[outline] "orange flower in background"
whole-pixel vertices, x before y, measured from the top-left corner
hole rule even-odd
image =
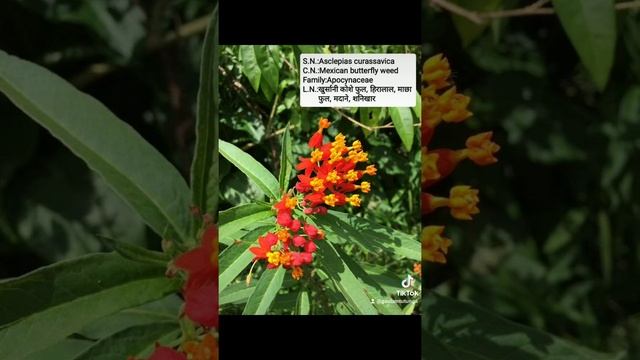
[[[201,244],[197,247],[183,254],[175,260],[175,266],[187,272],[187,280],[183,289],[183,294],[185,298],[185,314],[193,321],[205,327],[209,328],[218,326],[218,285],[217,250],[218,230],[216,225],[209,224],[204,230],[201,239]]]
[[[358,169],[359,164],[368,162],[368,154],[363,151],[362,144],[359,140],[355,140],[348,147],[346,137],[340,133],[335,136],[333,141],[324,142],[323,130],[330,127],[329,119],[321,118],[318,124],[318,129],[309,140],[308,145],[311,150],[309,157],[301,157],[295,168],[300,172],[296,186],[285,194],[273,207],[276,217],[276,228],[265,235],[258,238],[258,245],[249,249],[254,255],[254,264],[259,261],[265,261],[268,269],[283,267],[291,270],[291,276],[296,280],[301,279],[304,274],[303,266],[310,265],[317,249],[316,241],[324,239],[325,232],[309,222],[309,216],[326,214],[328,209],[346,205],[361,207],[362,198],[358,191],[364,194],[371,192],[371,182],[361,180],[365,175],[370,176],[375,175],[377,171],[376,165],[368,165],[363,169]],[[248,278],[250,282],[251,271]]]
[[[148,359],[149,360],[187,360],[186,354],[177,351],[173,349],[168,347],[160,346],[156,345],[156,347],[154,351]],[[129,360],[136,359],[130,357]]]
[[[427,226],[423,228],[421,235],[422,247],[422,253],[423,259],[433,262],[446,263],[446,255],[449,247],[452,243],[450,239],[442,237],[442,234],[444,230],[444,226]]]
[[[217,339],[209,333],[208,333],[203,336],[201,340],[189,340],[184,342],[181,347],[181,352],[170,347],[162,346],[156,344],[154,351],[147,360],[218,360],[218,346]],[[136,358],[130,356],[127,360],[137,360]]]
[[[464,148],[456,150],[444,148],[433,149],[429,146],[440,123],[451,124],[461,123],[474,115],[468,109],[471,98],[459,92],[450,80],[451,72],[448,60],[440,53],[426,60],[423,66],[422,113],[422,193],[421,197],[423,217],[440,208],[448,207],[452,217],[461,220],[471,220],[473,215],[479,214],[479,191],[466,185],[457,185],[452,187],[448,197],[436,196],[428,192],[432,186],[449,176],[463,160],[467,159],[480,166],[489,165],[497,162],[495,155],[501,147],[492,141],[493,132],[484,132],[467,138]],[[444,226],[425,226],[421,234],[423,259],[431,262],[446,263],[446,255],[452,243],[450,239],[443,237]]]
[[[218,360],[218,344],[216,338],[210,334],[206,334],[201,341],[188,341],[183,344],[183,349],[187,355],[187,359],[192,360]]]

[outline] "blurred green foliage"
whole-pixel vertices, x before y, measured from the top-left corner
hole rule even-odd
[[[187,178],[193,150],[195,109],[202,38],[213,4],[195,0],[134,1],[130,0],[49,1],[43,0],[8,0],[0,2],[0,49],[47,67],[102,102],[119,117],[128,123],[177,167]],[[126,204],[96,175],[80,160],[58,141],[2,97],[0,101],[0,266],[0,278],[19,275],[45,264],[103,249],[99,235],[153,248],[159,250],[160,240]]]
[[[607,86],[600,92],[582,63],[556,16],[519,17],[494,21],[471,37],[449,13],[426,6],[423,15],[423,56],[443,53],[449,58],[457,88],[472,97],[471,109],[475,116],[466,122],[467,131],[439,126],[434,142],[437,147],[462,148],[465,137],[475,132],[493,130],[501,149],[498,164],[480,170],[464,163],[452,178],[442,184],[441,192],[454,184],[465,183],[480,189],[480,214],[471,222],[454,222],[445,213],[429,217],[429,222],[447,224],[447,234],[454,242],[445,266],[428,264],[424,286],[460,299],[469,301],[516,321],[554,334],[591,348],[611,352],[628,351],[628,358],[640,358],[640,238],[640,150],[640,12],[631,10],[616,12],[618,38],[614,63]],[[509,8],[529,5],[533,1],[510,1]]]

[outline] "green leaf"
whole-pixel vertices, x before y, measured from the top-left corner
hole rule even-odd
[[[459,359],[475,359],[479,360],[494,359],[538,359],[561,360],[609,360],[620,359],[623,355],[606,354],[595,352],[538,330],[514,323],[489,312],[474,305],[462,302],[430,292],[423,299],[423,331],[433,336]]]
[[[257,61],[256,54],[253,45],[240,45],[239,48],[239,54],[242,66],[242,71],[249,81],[253,89],[257,92],[259,89],[261,77],[261,71]]]
[[[430,333],[423,331],[422,334],[422,358],[426,360],[434,359],[441,360],[459,360],[463,359],[454,355],[449,349]]]
[[[34,352],[25,357],[20,357],[21,360],[32,360],[55,359],[73,359],[95,343],[94,341],[83,340],[83,339],[68,338],[62,340],[51,346],[39,351]]]
[[[218,8],[216,4],[204,40],[200,71],[200,81],[197,104],[196,141],[191,172],[192,204],[200,209],[202,213],[207,213],[214,217],[214,223],[217,217],[218,187],[219,178],[218,169],[218,132],[219,74],[218,70],[219,58],[218,27]],[[211,190],[215,194],[208,194]]]
[[[310,313],[310,307],[309,292],[306,290],[301,290],[298,295],[296,303],[296,310],[295,314],[298,315],[309,315]]]
[[[596,85],[601,90],[605,89],[614,60],[616,38],[616,26],[614,0],[552,0],[553,6],[567,35],[577,52],[582,62],[590,73]]]
[[[145,325],[153,323],[164,323],[170,321],[175,322],[182,306],[184,305],[184,300],[176,293],[172,293],[164,298],[132,308],[128,308],[116,313],[101,318],[89,324],[75,334],[90,339],[100,339],[109,337],[128,328],[135,326]]]
[[[274,216],[273,212],[269,206],[255,203],[250,203],[237,206],[220,212],[219,223],[219,242],[228,245],[234,241],[233,237],[242,230],[251,226],[262,220],[268,219]]]
[[[405,149],[410,152],[414,139],[414,134],[413,117],[411,108],[405,107],[393,107],[389,108],[389,112],[394,125],[394,127],[401,139]]]
[[[327,241],[317,242],[318,249],[317,253],[320,265],[326,272],[331,279],[351,306],[353,311],[361,315],[369,315],[378,314],[376,308],[372,305],[370,297],[366,294],[364,285],[356,277],[342,259],[341,259],[333,245]]]
[[[355,260],[339,248],[335,248],[338,254],[347,266],[358,279],[363,286],[369,298],[373,300],[373,304],[379,312],[380,314],[389,315],[403,315],[402,310],[392,299],[386,289],[385,289],[379,284],[375,282]],[[395,282],[395,286],[394,291],[400,289],[400,285],[403,280],[398,278]]]
[[[188,186],[177,170],[166,159],[127,124],[121,121],[103,105],[92,97],[77,90],[64,80],[40,66],[20,59],[0,51],[0,89],[19,108],[59,139],[95,171],[100,174],[115,191],[136,210],[149,226],[159,234],[169,237],[176,236],[181,240],[186,240],[191,227],[191,218],[188,211],[190,203]]]
[[[282,285],[286,269],[279,267],[276,269],[265,269],[257,283],[255,290],[249,298],[242,314],[245,315],[262,315],[266,314]]]
[[[486,28],[487,24],[477,24],[461,16],[452,14],[452,19],[458,33],[462,41],[463,46],[467,46],[470,44],[483,33]],[[502,0],[487,0],[483,1],[471,0],[455,0],[455,3],[466,9],[474,11],[489,11],[498,9],[502,3]]]
[[[233,164],[255,183],[266,194],[273,199],[280,197],[279,185],[278,180],[261,164],[248,154],[232,144],[222,140],[219,140],[220,154]]]
[[[127,260],[114,253],[100,253],[62,262],[38,269],[21,277],[0,281],[0,328],[0,358],[13,359],[44,349],[72,334],[79,331],[86,325],[96,320],[124,309],[133,307],[162,298],[179,289],[179,281],[167,279],[164,274],[166,267]]]
[[[244,283],[236,283],[228,286],[219,294],[219,304],[222,305],[233,303],[246,303],[248,299],[255,290],[255,285],[248,286]]]
[[[266,45],[254,45],[254,51],[257,62],[261,72],[261,88],[265,96],[268,100],[272,100],[274,96],[278,91],[279,79],[279,69],[271,54],[269,47]]]
[[[370,127],[375,127],[379,125],[384,119],[385,113],[384,108],[376,107],[359,107],[358,110],[359,119],[361,123]],[[362,128],[365,136],[369,136],[373,131]]]
[[[398,258],[419,261],[421,260],[421,244],[417,235],[410,235],[394,229],[383,226],[359,217],[335,211],[330,211],[327,215],[314,219],[316,223],[327,232],[327,240],[331,241],[335,238],[341,239],[349,243],[355,243],[364,250],[371,252],[383,251],[392,254]]]
[[[260,236],[266,234],[264,233],[274,226],[268,226],[264,227],[261,227],[249,232],[242,237],[242,241],[234,243],[221,252],[219,258],[219,291],[224,290],[251,262],[253,258],[253,254],[248,250],[252,245],[256,245],[256,239]]]
[[[126,359],[130,356],[134,356],[139,354],[149,347],[154,345],[159,338],[176,330],[179,329],[179,324],[175,321],[171,322],[154,323],[130,327],[107,338],[102,339],[96,343],[84,352],[75,358],[75,360],[103,359],[106,360]]]
[[[101,241],[121,255],[124,258],[139,262],[145,262],[155,264],[162,266],[166,266],[170,260],[170,258],[167,254],[160,252],[151,250],[135,245],[119,241],[102,236],[98,236]]]
[[[283,193],[287,191],[288,186],[292,171],[293,165],[292,143],[291,139],[290,134],[289,124],[286,125],[285,131],[282,137],[282,141],[280,161],[280,172],[279,177],[280,191]]]

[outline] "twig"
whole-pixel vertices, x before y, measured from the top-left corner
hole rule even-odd
[[[474,23],[480,25],[486,24],[488,21],[502,18],[526,16],[551,15],[555,14],[555,10],[551,7],[543,7],[551,1],[547,0],[539,0],[532,4],[521,8],[495,11],[476,11],[470,10],[453,3],[448,0],[430,0],[431,5],[434,5],[455,14],[465,18]],[[640,0],[628,1],[614,4],[616,10],[623,10],[640,8]]]
[[[379,129],[394,128],[393,124],[392,123],[388,123],[384,125],[380,126],[369,126],[361,123],[352,117],[348,115],[342,111],[336,108],[334,108],[335,111],[358,127],[361,127],[369,131],[373,131]]]
[[[456,4],[450,2],[446,0],[431,0],[431,4],[434,4],[441,8],[442,8],[454,14],[462,16],[475,23],[480,25],[484,23],[484,20],[475,12],[471,11]]]
[[[148,52],[158,50],[173,43],[186,38],[200,34],[206,30],[211,15],[194,20],[179,27],[174,31],[169,33],[159,41],[150,43],[147,47]],[[89,66],[70,80],[77,87],[82,88],[91,83],[121,68],[113,64],[105,63],[96,63]]]
[[[279,129],[268,135],[264,136],[264,140],[269,139],[276,137],[280,135],[286,131],[286,128],[281,128],[283,129]],[[250,142],[241,148],[246,151],[247,150],[257,145],[257,143]],[[290,124],[289,129],[293,129],[297,127],[299,125],[291,125]]]

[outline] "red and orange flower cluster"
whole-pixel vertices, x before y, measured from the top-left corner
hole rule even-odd
[[[269,269],[281,267],[292,270],[292,277],[298,281],[303,275],[302,266],[311,264],[317,247],[314,241],[324,239],[325,232],[305,220],[311,215],[325,215],[329,207],[333,208],[347,204],[356,207],[361,206],[361,196],[356,191],[367,193],[372,189],[368,181],[360,181],[364,175],[375,175],[377,170],[374,165],[369,165],[362,169],[357,169],[358,164],[368,162],[368,154],[362,150],[362,143],[357,140],[347,147],[345,135],[341,134],[335,136],[334,141],[324,143],[323,130],[330,126],[330,122],[325,118],[319,120],[319,128],[310,139],[308,143],[311,152],[309,158],[301,157],[296,169],[300,172],[295,188],[284,194],[278,203],[272,207],[276,212],[276,230],[258,238],[259,246],[249,248],[254,255],[254,263],[260,260],[265,260]]]
[[[197,341],[187,341],[183,343],[181,347],[182,351],[178,351],[172,348],[158,345],[156,347],[148,360],[218,360],[218,344],[216,338],[210,334],[205,334],[201,340]],[[127,360],[134,360],[136,359],[131,357]]]
[[[218,360],[218,350],[217,339],[211,333],[212,329],[218,327],[218,230],[216,225],[205,219],[205,225],[201,235],[201,243],[196,247],[180,255],[174,262],[176,268],[184,271],[187,277],[182,292],[185,300],[184,313],[189,320],[204,329],[204,334],[195,338],[186,340],[180,345],[179,350],[164,346],[157,345],[148,360]],[[137,360],[133,356],[128,360]],[[175,274],[175,269],[169,273]]]
[[[422,215],[426,215],[438,208],[448,207],[453,218],[464,220],[471,220],[473,215],[478,214],[478,190],[466,185],[459,185],[452,187],[448,197],[435,196],[428,192],[430,187],[450,175],[461,161],[468,159],[480,166],[488,165],[498,162],[494,155],[501,148],[492,141],[492,132],[485,132],[469,137],[463,149],[454,150],[445,148],[437,149],[430,148],[430,143],[438,125],[442,123],[461,123],[473,115],[468,109],[470,98],[458,92],[450,80],[451,72],[448,60],[440,53],[428,59],[423,65],[422,118]],[[445,226],[425,226],[421,233],[423,260],[444,263],[448,249],[452,241],[442,236]]]

